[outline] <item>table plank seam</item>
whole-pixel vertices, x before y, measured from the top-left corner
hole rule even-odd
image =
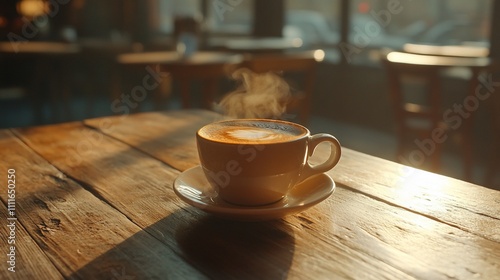
[[[24,140],[22,136],[17,133],[16,130],[8,129],[6,134],[10,134],[17,141],[32,153],[38,156],[43,159],[46,163],[59,172],[68,178],[73,179],[69,175],[65,173],[54,165],[46,158],[35,150]],[[43,253],[61,276],[61,278],[65,278],[64,273],[61,268],[59,268],[54,259],[49,255],[47,251],[42,248],[38,242],[37,242],[33,232],[27,230],[24,220],[18,219],[19,222],[24,229],[28,234],[33,242]],[[66,183],[64,180],[52,174],[49,174],[49,178],[50,177],[59,183]],[[39,228],[35,231],[43,240],[45,237],[44,235]],[[37,222],[32,220],[28,214],[26,219],[29,219],[33,224],[37,224]],[[50,211],[47,206],[45,202],[41,201],[46,209]],[[77,182],[76,183],[78,184],[84,189],[88,190]],[[62,265],[66,265],[65,263],[61,263]],[[95,195],[94,193],[90,192],[91,194]]]
[[[344,148],[340,165],[327,173],[337,184],[337,189],[331,197],[304,211],[270,223],[246,223],[226,221],[187,204],[176,195],[172,186],[181,172],[199,164],[194,131],[213,118],[211,113],[182,111],[97,118],[80,122],[35,127],[0,133],[0,168],[15,168],[19,187],[19,229],[27,229],[23,236],[24,253],[35,262],[27,263],[21,254],[18,264],[25,266],[24,274],[13,275],[23,278],[58,278],[60,273],[67,278],[165,278],[188,279],[251,278],[278,279],[282,278],[423,279],[496,279],[500,272],[500,236],[498,232],[500,213],[497,209],[500,193],[458,180],[416,171],[408,176],[402,166]],[[318,149],[319,161],[327,154]],[[1,236],[5,236],[6,229],[0,229]]]
[[[134,224],[140,228],[144,230],[144,228],[131,219],[127,214],[122,212],[116,207],[107,199],[100,194],[92,185],[73,176],[63,171],[53,164],[50,160],[46,158],[28,145],[30,144],[24,141],[21,135],[17,135],[17,132],[14,130],[10,130],[14,135],[19,140],[34,153],[42,158],[54,168],[59,172],[63,174],[68,178],[74,181],[84,189],[90,193],[98,199],[104,203],[117,211],[123,215]],[[97,131],[132,148],[140,152],[145,155],[154,159],[174,170],[178,170],[171,166],[156,158],[152,157],[148,154],[114,137],[108,135],[97,129],[94,129]],[[58,176],[48,175],[57,181],[64,182],[62,179],[57,177]],[[175,203],[180,207],[181,207],[181,203]]]
[[[23,231],[29,236],[31,240],[33,245],[31,246],[36,246],[37,249],[42,253],[45,258],[52,266],[50,270],[54,271],[58,271],[57,272],[61,279],[64,278],[63,273],[57,266],[53,261],[52,259],[40,245],[36,241],[33,237],[33,235],[27,228],[24,222],[24,220],[19,219],[16,214],[17,221],[20,225],[16,224],[16,231]],[[7,206],[3,200],[4,199],[0,199],[0,203],[7,209]]]
[[[98,199],[117,211],[122,214],[130,220],[130,218],[115,207],[105,198],[100,194],[89,184],[77,178],[76,178],[60,169],[56,166],[48,159],[44,157],[30,146],[28,142],[24,141],[22,136],[17,134],[15,130],[10,129],[13,135],[25,145],[30,151],[44,159],[44,160],[59,172],[63,174],[68,178],[74,181],[84,189],[90,193]],[[60,183],[66,183],[65,180],[51,174],[47,175]],[[142,228],[134,222],[133,223]]]
[[[477,233],[459,225],[454,223],[449,222],[425,213],[420,212],[410,208],[398,204],[382,198],[360,190],[354,187],[350,187],[338,181],[337,186],[338,187],[355,192],[356,192],[375,200],[389,205],[395,207],[399,208],[424,217],[446,225],[485,239],[490,241],[497,242],[499,241],[488,236]],[[482,214],[482,215],[498,220],[498,218],[492,217]],[[481,213],[476,213],[479,214]]]
[[[41,238],[45,238],[44,234],[43,234],[41,229],[34,230],[36,231],[34,232],[28,231],[24,220],[18,219],[21,225],[27,232],[33,242],[43,253],[53,266],[56,270],[61,276],[62,278],[66,278],[64,276],[64,272],[57,265],[55,261],[48,253],[42,246],[38,243],[34,237],[35,233],[39,235],[40,235]],[[35,224],[37,223],[29,218],[31,217],[27,217],[27,219],[29,219],[31,223]]]
[[[301,223],[300,225],[307,229],[307,231],[312,231],[307,234],[311,234],[317,239],[321,240],[326,243],[331,244],[333,239],[337,241],[336,246],[340,251],[345,252],[351,250],[355,252],[360,256],[362,256],[367,259],[371,259],[376,260],[383,264],[386,267],[392,269],[392,274],[396,271],[400,273],[398,276],[406,276],[412,279],[418,279],[418,275],[411,274],[411,271],[406,271],[402,269],[402,268],[388,262],[383,258],[377,257],[377,256],[359,248],[355,248],[345,243],[345,239],[340,235],[334,234],[332,240],[330,240],[328,239],[332,237],[326,237],[320,234],[318,236],[313,227],[307,226]],[[285,219],[284,221],[290,226],[298,231],[303,230],[303,228]],[[302,212],[294,217],[300,220],[310,220],[304,216],[303,218],[305,212]],[[372,235],[364,229],[360,229],[368,234]],[[383,242],[381,239],[374,236],[376,238],[380,241]]]
[[[84,189],[89,192],[97,198],[111,207],[124,215],[131,221],[142,229],[144,228],[132,220],[127,214],[122,212],[116,207],[108,200],[101,195],[92,185],[73,176],[67,173],[60,169],[52,163],[46,158],[28,145],[30,144],[24,141],[22,136],[17,134],[16,130],[10,130],[14,135],[18,139],[27,147],[34,153],[42,158],[57,170],[78,184]],[[135,150],[147,157],[155,160],[173,170],[179,172],[181,171],[158,158],[155,157],[150,154],[123,141],[98,129],[91,126],[86,125],[82,123],[84,127],[87,127],[98,132]],[[192,207],[195,212],[189,210],[184,207],[185,203],[178,199],[174,203],[181,209],[187,212],[192,215],[197,211],[196,208]],[[61,179],[55,176],[51,176],[57,181],[61,181]]]
[[[52,168],[66,177],[64,179],[51,174],[46,175],[59,184],[68,184],[68,182],[73,181],[75,185],[81,188],[89,193],[107,206],[110,211],[114,211],[130,222],[142,232],[166,247],[175,255],[186,262],[191,267],[197,270],[202,275],[208,279],[208,274],[192,263],[176,250],[176,248],[170,245],[156,236],[153,231],[146,228],[137,223],[125,213],[122,212],[106,199],[99,194],[91,185],[68,174],[57,167],[48,159],[44,157],[30,146],[28,142],[23,139],[22,135],[18,135],[16,132],[11,130],[10,132],[15,140],[20,142],[20,144],[26,148],[30,152],[44,160]],[[40,245],[42,245],[35,240],[41,238],[42,240],[48,238],[39,228],[34,231],[26,231],[33,242],[37,247],[41,249],[43,253],[61,276],[61,278],[66,278],[64,275],[63,267],[70,269],[64,261],[57,262],[59,259],[48,254],[48,251],[42,249]],[[34,225],[35,225],[39,222],[32,220],[30,216],[25,217]],[[40,207],[50,210],[45,202],[41,201],[39,202],[45,205]],[[70,278],[74,277],[78,274],[72,274]],[[126,258],[133,261],[127,254]],[[23,227],[26,228],[23,222]],[[37,234],[36,239],[34,234]],[[57,264],[61,265],[59,268]]]
[[[456,227],[463,231],[472,233],[478,236],[494,241],[494,239],[488,238],[488,236],[475,233],[471,231],[464,227],[457,226],[457,224],[448,222],[439,218],[423,213],[411,209],[394,203],[394,204],[391,203],[387,200],[382,199],[381,201],[386,202],[384,203],[389,203],[389,205],[395,205],[403,209],[409,210],[413,212],[426,217],[442,223],[446,224],[450,226]],[[162,162],[167,165],[172,166],[148,151],[137,148],[140,151]],[[102,133],[114,139],[116,139],[121,142],[124,142],[103,131],[99,130]],[[363,192],[359,192],[366,195],[368,195],[368,193]],[[124,143],[128,145],[130,145],[125,142]],[[178,170],[180,169],[173,167]],[[95,129],[97,128],[91,127]],[[372,198],[374,198],[373,195]],[[485,216],[484,213],[483,216]]]
[[[140,223],[136,222],[132,216],[122,211],[109,200],[102,196],[92,185],[65,172],[56,166],[48,159],[44,157],[30,146],[28,142],[24,141],[22,135],[15,135],[30,151],[44,159],[49,164],[59,172],[60,172],[70,180],[72,180],[83,189],[87,191],[112,209],[116,211],[129,221],[151,237],[159,242],[171,250],[176,255],[198,270],[198,272],[204,275],[208,278],[209,274],[192,262],[174,246],[173,246],[160,237],[153,229],[149,229],[149,226],[143,227]],[[172,170],[172,171],[179,172],[177,169],[141,150],[123,141],[105,133],[98,129],[91,127],[90,128],[100,133],[114,141],[120,142],[130,148],[132,148],[146,157],[158,162],[161,164],[166,166]],[[172,201],[177,207],[191,216],[196,217],[197,208],[192,207],[185,207],[185,204],[179,199],[177,199]],[[54,176],[50,176],[60,183],[66,181]],[[84,124],[83,127],[88,127]]]
[[[104,202],[113,208],[117,209],[112,205],[101,195],[88,184],[66,173],[53,164],[50,160],[46,158],[41,154],[31,147],[28,142],[24,141],[23,137],[16,132],[16,130],[14,130],[10,129],[10,130],[15,137],[19,140],[32,152],[42,158],[49,164],[59,172],[63,174],[68,178],[74,181],[84,189],[89,192],[97,198],[103,202]],[[50,177],[57,181],[61,183],[65,183],[64,180],[58,177],[51,174],[49,174]]]
[[[116,137],[111,134],[107,133],[104,131],[96,127],[90,125],[85,122],[82,122],[83,126],[98,132],[110,138],[128,146],[128,147],[140,152],[142,154],[146,155],[146,156],[154,159],[175,170],[182,172],[182,171],[168,163],[140,148],[129,144],[121,139]]]
[[[413,273],[410,271],[404,270],[404,267],[401,267],[387,261],[382,257],[375,255],[369,253],[361,250],[356,250],[361,254],[367,256],[367,257],[376,259],[381,262],[397,271],[401,272],[403,274],[415,279],[418,279],[419,277],[418,273]],[[360,230],[376,239],[381,243],[388,244],[386,245],[391,246],[391,244],[387,242],[375,234],[373,234],[361,227],[360,226]],[[442,274],[442,272],[434,270],[432,270],[439,274]],[[417,262],[421,260],[417,259],[413,261]],[[401,251],[399,250],[395,248],[395,250]]]
[[[91,193],[122,215],[128,220],[150,236],[168,248],[176,255],[198,270],[198,272],[204,275],[209,279],[209,274],[199,267],[183,254],[177,251],[178,249],[167,242],[159,236],[156,231],[148,226],[144,227],[139,223],[135,221],[133,217],[129,216],[129,214],[123,212],[112,203],[108,200],[100,195],[91,185],[74,177],[70,175],[66,174],[67,177],[73,180],[83,188]],[[192,208],[196,212],[196,208],[192,207],[181,207],[178,202],[180,202],[178,199],[175,203],[181,210],[187,213],[193,217],[196,217],[195,212],[188,210]]]
[[[454,206],[460,209],[462,209],[468,212],[479,215],[485,217],[490,218],[496,220],[500,222],[500,218],[499,218],[482,213],[475,211],[473,211],[467,208],[466,208],[458,205]]]

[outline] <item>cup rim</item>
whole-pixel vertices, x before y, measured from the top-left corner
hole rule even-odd
[[[256,143],[248,143],[251,145],[272,145],[277,144],[290,143],[302,140],[310,135],[309,129],[304,126],[297,123],[292,122],[283,120],[272,119],[260,118],[246,118],[242,119],[228,119],[212,122],[205,125],[199,129],[196,134],[196,136],[206,141],[231,145],[231,144],[236,145],[247,144],[245,143],[234,143],[211,139],[203,136],[199,132],[209,126],[223,123],[238,122],[243,122],[254,121],[270,123],[282,123],[282,124],[298,128],[303,132],[295,138],[288,140],[274,142]]]

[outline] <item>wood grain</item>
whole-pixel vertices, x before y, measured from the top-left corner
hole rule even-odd
[[[343,188],[339,188],[330,199],[303,213],[287,218],[292,224],[301,226],[302,231],[295,231],[296,242],[300,243],[301,237],[307,242],[313,243],[308,252],[312,256],[323,256],[314,259],[318,264],[324,261],[323,255],[330,255],[324,252],[325,244],[329,247],[348,247],[348,255],[361,259],[371,256],[380,262],[376,268],[380,271],[374,274],[368,272],[375,261],[369,260],[355,265],[346,258],[336,257],[334,261],[353,270],[348,275],[358,279],[378,275],[374,278],[419,279],[473,279],[477,278],[492,279],[500,275],[500,268],[497,263],[500,258],[500,244],[417,213],[410,212],[398,207],[392,207],[381,201],[376,201],[360,193]],[[299,264],[299,269],[307,269],[307,265]]]
[[[409,167],[344,148],[342,158],[339,164],[328,173],[335,181],[356,191],[390,204],[427,215],[441,221],[491,240],[500,241],[500,207],[496,207],[500,202],[500,192],[458,180]],[[104,133],[121,140],[182,171],[199,163],[194,142],[194,135],[197,129],[204,124],[218,119],[217,114],[199,110],[191,110],[165,114],[153,113],[148,113],[130,116],[112,129],[102,129]],[[328,153],[325,147],[319,147],[316,154],[319,161],[326,158]],[[86,124],[96,127],[103,119],[87,120]],[[192,127],[184,123],[196,123]],[[181,127],[182,131],[176,132]],[[137,133],[140,127],[141,133]],[[158,125],[164,123],[169,125]]]
[[[98,145],[93,146],[93,151],[81,155],[81,161],[75,166],[67,165],[72,162],[64,159],[78,153],[75,134],[91,135],[92,129],[73,124],[18,130],[20,137],[34,150],[48,160],[59,169],[88,187],[99,197],[123,213],[147,232],[153,235],[212,278],[267,279],[281,278],[286,275],[302,278],[307,278],[305,271],[290,267],[292,261],[299,263],[306,261],[311,255],[307,254],[298,256],[293,254],[295,247],[299,246],[309,252],[332,245],[319,239],[319,244],[304,238],[297,244],[292,226],[287,223],[280,222],[259,224],[249,224],[217,220],[181,202],[172,191],[172,182],[179,173],[158,160],[153,159],[136,149],[130,147],[122,142],[105,136],[100,139]],[[386,264],[370,257],[358,258],[356,254],[346,255],[342,252],[350,249],[338,243],[339,248],[324,252],[317,273],[320,278],[332,275],[348,275],[351,268],[338,265],[338,259],[356,266],[363,266],[365,262],[370,263],[369,272],[374,275],[385,274],[398,274],[397,270],[388,269]],[[47,147],[46,143],[57,143],[57,146]]]
[[[40,263],[30,262],[24,276],[41,276],[47,270],[58,278],[106,279],[113,278],[156,278],[307,279],[451,279],[493,279],[500,274],[499,209],[499,192],[453,179],[413,169],[346,149],[338,166],[328,173],[337,181],[337,190],[329,199],[302,213],[280,220],[262,223],[244,223],[217,219],[181,202],[172,191],[172,182],[181,171],[198,163],[193,133],[202,125],[218,118],[213,113],[193,110],[169,113],[150,113],[89,120],[85,125],[79,122],[14,130],[15,135],[7,131],[0,132],[0,170],[15,167],[18,174],[24,174],[19,180],[19,219],[23,227],[19,232],[30,251],[28,255],[41,255]],[[319,161],[326,156],[327,152],[321,147],[316,154]]]
[[[198,210],[187,206],[177,198],[172,189],[172,183],[179,172],[118,140],[105,136],[101,138],[89,136],[95,140],[99,139],[91,149],[79,149],[78,139],[86,139],[77,135],[92,135],[96,130],[76,124],[63,124],[63,125],[23,129],[16,132],[29,146],[63,172],[85,185],[96,195],[125,214],[135,223],[170,247],[180,255],[214,278],[258,278],[264,274],[265,279],[275,279],[288,272],[290,262],[293,255],[293,237],[287,232],[276,229],[270,224],[255,228],[248,224],[217,222]],[[282,260],[270,264],[264,256],[275,257],[281,251]],[[282,244],[272,236],[265,236],[268,231],[274,232],[283,238]],[[263,242],[263,246],[256,246],[254,242]],[[252,242],[241,242],[245,238]],[[253,235],[249,229],[254,228]],[[208,266],[206,260],[211,260]]]
[[[212,114],[191,112],[188,117],[184,111],[159,117],[157,113],[151,113],[128,116],[123,123],[113,125],[114,129],[93,129],[77,123],[18,130],[16,132],[26,144],[60,170],[86,187],[96,196],[117,209],[129,219],[211,278],[268,279],[286,278],[295,279],[369,278],[406,279],[467,279],[476,278],[491,279],[500,274],[498,262],[500,249],[496,236],[497,209],[489,210],[480,206],[473,206],[474,211],[467,211],[461,204],[467,204],[468,196],[461,196],[446,186],[434,192],[432,186],[442,181],[463,190],[478,191],[491,196],[492,202],[498,198],[498,193],[456,180],[431,174],[426,181],[419,180],[414,188],[405,188],[409,183],[400,183],[399,165],[345,149],[343,157],[338,167],[329,172],[339,185],[337,191],[326,201],[302,213],[282,220],[265,223],[241,223],[216,219],[182,203],[171,190],[172,182],[179,173],[170,166],[182,169],[196,164],[197,158],[193,141],[196,128]],[[451,207],[460,213],[455,216],[441,214],[438,207]],[[481,234],[479,225],[474,225],[474,221],[494,227]],[[94,127],[96,120],[85,122]],[[175,163],[181,159],[189,164]],[[324,151],[319,151],[319,157],[324,156]],[[416,173],[418,178],[422,179],[422,173]]]
[[[179,201],[172,188],[173,180],[179,175],[178,171],[132,147],[122,142],[104,135],[93,129],[75,123],[36,128],[19,130],[18,134],[30,147],[45,158],[58,169],[87,186],[94,194],[112,205],[126,215],[143,228],[168,216],[184,205]],[[87,149],[79,149],[81,140],[86,141],[84,135],[89,135],[88,139],[93,138],[95,142],[89,142]],[[49,148],[45,143],[55,143]]]
[[[151,155],[151,156],[160,160],[177,169],[182,171],[199,164],[198,155],[195,143],[195,135],[196,131],[206,124],[223,119],[221,115],[205,110],[183,110],[164,113],[158,112],[91,119],[83,121],[85,124]]]
[[[50,164],[9,133],[4,131],[0,135],[0,159],[0,169],[15,168],[18,175],[17,188],[18,217],[33,239],[65,278],[92,279],[108,279],[128,276],[138,278],[165,277],[182,278],[190,276],[201,278],[205,277],[188,265],[167,247],[137,226],[116,210]],[[81,126],[81,124],[67,124],[60,127],[44,127],[57,138],[57,130]],[[54,148],[53,154],[61,154],[62,150],[58,150],[56,142],[44,140],[43,146]],[[40,274],[36,279],[46,275]],[[33,262],[39,261],[33,258]]]
[[[10,230],[7,226],[7,218],[11,216],[7,216],[7,207],[3,204],[0,203],[0,218],[3,224],[0,228],[0,236],[2,240],[1,252],[2,256],[2,268],[0,271],[0,279],[35,279],[41,275],[45,275],[48,279],[64,279],[55,266],[51,262],[40,247],[36,244],[24,227],[20,220],[15,221],[15,230],[13,235],[15,238],[15,243],[11,244],[7,241],[10,234]],[[11,245],[16,249],[12,250],[15,252],[15,265],[12,272],[7,269],[11,266],[7,262],[10,258],[6,255],[11,253]],[[5,196],[1,196],[4,203],[5,203]],[[4,136],[0,130],[0,138]]]
[[[341,184],[377,200],[423,215],[493,241],[500,242],[500,210],[498,206],[500,202],[500,192],[448,177],[405,166],[361,153],[350,150],[344,153],[339,165],[330,172],[335,181]]]

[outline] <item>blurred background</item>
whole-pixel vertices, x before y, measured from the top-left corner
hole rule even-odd
[[[236,39],[253,40],[265,38],[281,38],[280,43],[292,42],[290,46],[294,51],[322,49],[325,55],[318,68],[312,101],[311,120],[308,125],[313,132],[324,131],[337,135],[344,146],[396,161],[396,141],[394,119],[388,93],[387,75],[380,61],[381,53],[390,50],[402,50],[407,43],[443,46],[469,46],[485,49],[491,54],[491,31],[495,8],[493,0],[307,0],[105,0],[1,0],[0,6],[0,128],[7,128],[64,122],[115,114],[112,103],[122,94],[129,93],[147,73],[144,68],[139,71],[129,71],[117,62],[117,56],[127,53],[177,50],[176,19],[193,18],[197,25],[197,49],[213,51],[227,50],[228,42]],[[482,184],[488,156],[493,133],[489,124],[493,114],[488,106],[480,106],[475,115],[474,145],[475,163],[473,182]],[[158,104],[152,93],[131,110],[137,112],[145,111],[179,109],[182,105],[174,80],[172,85],[162,85],[164,103]],[[457,147],[446,148],[442,173],[462,179]],[[451,77],[446,80],[445,100],[450,104],[463,101],[454,97],[454,93],[463,90],[465,83],[461,78]],[[231,90],[232,83],[224,83],[220,95]],[[35,42],[46,43],[61,43],[62,45],[39,44],[27,45]],[[248,52],[235,48],[232,52]]]

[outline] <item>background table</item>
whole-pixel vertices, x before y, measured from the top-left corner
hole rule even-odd
[[[451,56],[460,57],[466,57],[473,58],[484,57],[488,57],[489,53],[489,47],[485,46],[467,45],[434,45],[416,44],[412,44],[408,43],[403,46],[403,51],[410,53],[429,55]]]
[[[123,67],[135,67],[143,68],[149,66],[160,66],[162,70],[172,75],[173,81],[177,82],[179,85],[183,108],[190,108],[192,105],[190,91],[193,81],[202,80],[203,98],[204,102],[203,106],[206,108],[211,108],[215,97],[218,92],[220,79],[229,76],[232,72],[243,60],[243,56],[224,52],[197,52],[190,56],[184,57],[178,53],[173,51],[166,51],[164,52],[151,52],[131,53],[123,54],[117,57],[117,62]],[[159,99],[157,102],[163,102]]]
[[[275,221],[250,223],[220,220],[182,202],[172,191],[173,180],[183,171],[198,164],[194,133],[205,124],[222,118],[210,111],[188,110],[116,116],[62,124],[0,131],[0,173],[2,178],[2,220],[7,223],[6,198],[7,171],[15,168],[16,180],[16,274],[9,272],[5,260],[8,248],[2,241],[2,260],[0,278],[35,279],[79,278],[84,279],[205,279],[337,279],[341,278],[358,279],[495,279],[500,273],[500,192],[446,177],[410,168],[344,148],[340,164],[328,172],[338,185],[335,193],[325,201],[301,213]],[[9,234],[7,226],[1,226],[0,231],[1,240],[6,240]],[[319,159],[326,155],[319,151]]]
[[[241,53],[277,53],[296,50],[302,47],[303,43],[300,38],[264,37],[266,38],[249,38],[245,37],[241,38],[222,37],[220,38],[211,38],[208,43],[210,48],[214,49],[218,49],[230,52]]]

